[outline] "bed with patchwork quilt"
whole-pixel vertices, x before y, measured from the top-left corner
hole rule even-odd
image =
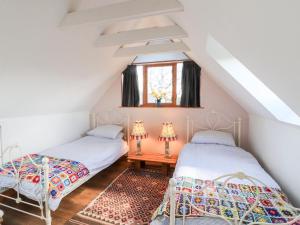
[[[36,200],[43,199],[44,188],[43,175],[43,170],[38,169],[42,167],[42,160],[46,156],[37,154],[32,154],[17,159],[3,165],[0,171],[0,186],[3,188],[12,188],[20,190],[20,193],[31,199]],[[51,210],[56,210],[62,198],[73,189],[74,185],[82,182],[89,176],[89,170],[81,163],[76,161],[51,157],[47,157],[49,160],[49,205]],[[19,179],[15,178],[19,177]]]
[[[218,144],[196,144],[190,143],[185,145],[183,149],[180,153],[171,183],[166,193],[163,201],[153,216],[151,225],[167,225],[171,224],[200,225],[206,225],[245,224],[287,224],[300,225],[300,209],[293,207],[289,202],[286,196],[276,182],[260,165],[253,155],[238,147]]]
[[[300,215],[298,210],[290,206],[286,196],[279,188],[272,188],[242,184],[227,183],[226,185],[222,182],[216,182],[209,180],[203,180],[183,177],[176,178],[175,216],[179,218],[185,217],[186,224],[228,224],[225,220],[233,222],[235,220],[238,222],[243,221],[243,224],[255,224],[259,223],[270,224],[280,224],[289,223],[293,225],[300,225]],[[169,224],[169,220],[170,212],[170,199],[169,192],[166,192],[164,200],[153,216],[154,224],[158,224],[158,220],[162,224]],[[204,217],[210,217],[209,219]]]
[[[52,211],[57,209],[63,197],[67,195],[89,179],[115,162],[128,151],[126,142],[121,139],[110,139],[90,136],[86,136],[75,141],[46,150],[38,154],[32,154],[16,159],[4,164],[0,168],[0,186],[1,190],[12,188],[21,194],[31,199],[40,202],[42,198],[45,202],[45,195],[48,195],[47,199],[49,207]],[[47,179],[49,186],[46,194],[44,185],[45,175],[44,177],[43,159],[47,157],[47,162],[46,167],[49,173]]]

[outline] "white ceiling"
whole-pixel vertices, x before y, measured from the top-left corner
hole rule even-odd
[[[91,24],[60,28],[59,25],[67,12],[96,7],[122,1],[102,0],[76,0],[72,1],[62,0],[28,0],[24,1],[12,0],[0,0],[0,117],[27,115],[86,110],[90,110],[97,101],[121,72],[127,63],[131,62],[134,58],[114,58],[113,55],[119,46],[100,48],[95,46],[95,41],[99,34],[108,34],[121,31],[139,28],[172,25],[172,20],[180,26],[187,32],[189,37],[183,40],[192,51],[188,53],[211,77],[245,108],[248,112],[270,117],[271,115],[210,57],[206,51],[206,40],[208,35],[212,36],[237,58],[263,82],[297,113],[300,114],[300,91],[298,87],[300,83],[300,24],[300,1],[296,0],[243,0],[180,0],[184,7],[184,11],[170,15],[171,20],[165,16],[160,16],[117,23],[110,25]]]

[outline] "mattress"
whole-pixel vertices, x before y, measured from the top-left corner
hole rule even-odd
[[[65,193],[69,193],[75,189],[79,185],[93,176],[102,170],[106,168],[112,164],[127,152],[128,148],[126,142],[120,139],[114,140],[103,138],[96,137],[92,136],[87,136],[77,140],[73,142],[45,150],[45,151],[39,153],[39,155],[52,157],[62,159],[66,159],[74,161],[79,162],[85,166],[89,170],[89,174],[79,183],[73,183],[75,184],[63,187],[66,188]],[[20,193],[26,196],[31,199],[36,200],[41,199],[43,194],[41,186],[39,184],[34,184],[30,182],[22,181],[20,188]],[[14,187],[16,183],[13,177],[9,176],[0,176],[0,187],[10,188]],[[63,197],[53,198],[49,197],[49,206],[52,211],[57,209]]]
[[[190,143],[185,145],[180,153],[173,176],[174,177],[188,177],[205,180],[212,180],[223,175],[239,172],[243,172],[249,176],[252,176],[262,181],[265,185],[270,187],[279,188],[279,186],[273,178],[263,169],[254,156],[242,149],[241,148],[223,145],[213,144],[192,144]],[[187,218],[185,222],[186,225],[211,225],[213,224],[224,225],[229,223],[221,219],[209,217],[200,217],[198,218]],[[152,221],[150,225],[165,225],[169,224],[169,218],[165,217],[159,217]],[[229,183],[242,184],[251,184],[249,181],[237,179],[232,179]],[[182,220],[177,218],[176,220],[176,224],[182,224]]]
[[[279,186],[276,182],[261,166],[254,156],[241,148],[224,145],[212,144],[186,144],[180,154],[173,177],[178,177],[182,176],[205,180],[211,180],[226,174],[239,172],[243,172],[249,176],[252,176],[262,181],[265,185],[270,187],[279,188]],[[240,184],[251,184],[245,180],[234,179],[229,182]]]
[[[120,139],[113,139],[103,138],[92,136],[87,136],[77,140],[73,142],[62,145],[48,149],[38,154],[59,158],[68,159],[80,162],[86,166],[89,169],[90,173],[97,173],[109,166],[122,156],[128,152],[128,148],[127,144],[124,140]]]

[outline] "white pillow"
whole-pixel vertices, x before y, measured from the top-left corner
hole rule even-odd
[[[87,135],[92,136],[108,138],[113,139],[117,138],[117,137],[123,129],[123,127],[116,125],[101,125],[103,126],[98,126],[98,127],[88,132],[87,131]]]
[[[211,130],[207,130],[205,131],[199,131],[195,133],[191,141],[191,143],[200,144],[218,144],[232,146],[236,146],[235,143],[234,139],[231,133],[224,132],[220,131]]]

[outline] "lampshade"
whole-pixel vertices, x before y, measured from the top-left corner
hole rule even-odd
[[[132,139],[141,140],[139,139],[144,139],[148,137],[148,135],[145,130],[143,121],[135,121],[133,125],[133,129],[131,135],[130,135]]]
[[[174,131],[173,124],[170,122],[167,122],[163,123],[163,125],[161,133],[159,137],[159,140],[162,141],[166,141],[168,142],[177,140],[177,136]]]

